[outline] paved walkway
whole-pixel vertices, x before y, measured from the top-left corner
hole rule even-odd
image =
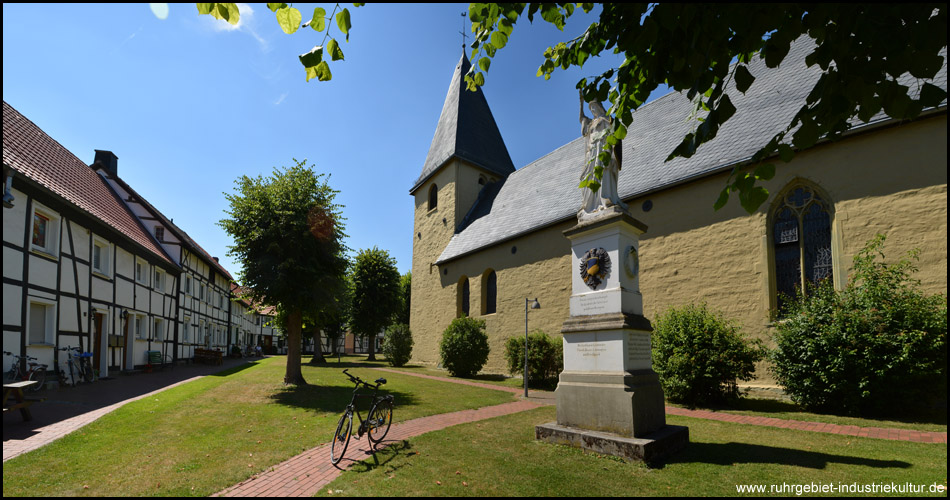
[[[123,376],[77,387],[46,391],[47,401],[32,406],[34,421],[21,422],[18,412],[9,412],[3,427],[3,461],[40,447],[73,431],[128,403],[177,385],[241,365],[251,366],[247,361],[226,359],[224,366],[190,365],[159,373]],[[312,495],[339,475],[343,470],[329,464],[329,444],[309,450],[243,482],[220,492],[216,496],[291,496]],[[861,427],[739,415],[703,410],[692,410],[667,406],[667,414],[743,424],[884,439],[931,443],[947,443],[947,433],[871,427]],[[391,445],[412,437],[451,426],[529,410],[554,403],[553,392],[532,391],[528,399],[477,409],[430,416],[394,424],[382,446]],[[523,389],[381,368],[377,370],[521,394]],[[366,440],[352,439],[346,454],[340,465],[346,467],[371,457]]]

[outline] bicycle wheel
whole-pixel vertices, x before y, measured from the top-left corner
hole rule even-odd
[[[352,427],[352,420],[353,416],[351,412],[347,411],[341,416],[331,444],[331,463],[335,465],[340,462],[345,453],[351,435]]]
[[[82,362],[81,361],[82,375],[84,380],[89,383],[93,382],[94,376],[92,367],[91,362],[88,358],[84,358]]]
[[[33,385],[28,389],[32,392],[36,392],[44,388],[46,379],[46,369],[42,367],[39,367],[30,374],[29,380],[37,381],[38,383]]]
[[[380,443],[387,435],[392,422],[393,410],[392,400],[387,398],[380,401],[371,408],[368,418],[369,427],[368,438],[375,444]]]

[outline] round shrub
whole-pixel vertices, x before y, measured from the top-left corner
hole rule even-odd
[[[440,351],[442,366],[448,370],[452,376],[461,377],[471,377],[478,373],[487,361],[489,352],[488,338],[485,332],[485,321],[466,317],[461,317],[453,320],[444,332],[440,344]]]
[[[397,367],[405,365],[411,357],[412,350],[414,343],[409,327],[405,324],[395,324],[387,328],[381,348],[382,352],[392,366]]]
[[[748,381],[753,378],[754,364],[765,357],[766,352],[760,340],[744,338],[737,326],[726,320],[721,314],[709,312],[705,303],[698,306],[688,305],[680,309],[672,308],[654,320],[652,339],[653,368],[658,374],[666,396],[669,400],[693,406],[721,402],[739,397],[738,380]]]
[[[880,235],[873,239],[855,256],[849,283],[843,291],[837,292],[828,279],[788,302],[775,336],[777,349],[771,353],[773,374],[793,400],[809,409],[856,414],[884,414],[907,413],[933,401],[935,394],[945,398],[947,387],[947,301],[942,295],[926,297],[918,290],[920,282],[909,278],[916,269],[910,258],[916,258],[916,250],[895,264],[884,263],[883,245],[885,238]]]
[[[563,369],[563,347],[560,339],[554,339],[539,329],[528,335],[528,375],[530,387],[547,387],[556,384],[558,375]],[[508,339],[505,345],[505,356],[509,373],[513,375],[524,375],[525,340],[523,336],[516,336]]]

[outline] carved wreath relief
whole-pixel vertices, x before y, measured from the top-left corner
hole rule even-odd
[[[592,289],[596,289],[605,278],[610,271],[611,263],[607,251],[602,248],[595,248],[587,251],[584,256],[580,259],[580,274],[585,283]]]

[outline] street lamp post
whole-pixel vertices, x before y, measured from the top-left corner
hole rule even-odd
[[[529,300],[527,297],[525,300],[525,348],[524,371],[524,375],[523,379],[524,385],[524,395],[526,399],[528,396],[528,318]],[[530,305],[530,309],[539,309],[540,305],[536,297]]]

